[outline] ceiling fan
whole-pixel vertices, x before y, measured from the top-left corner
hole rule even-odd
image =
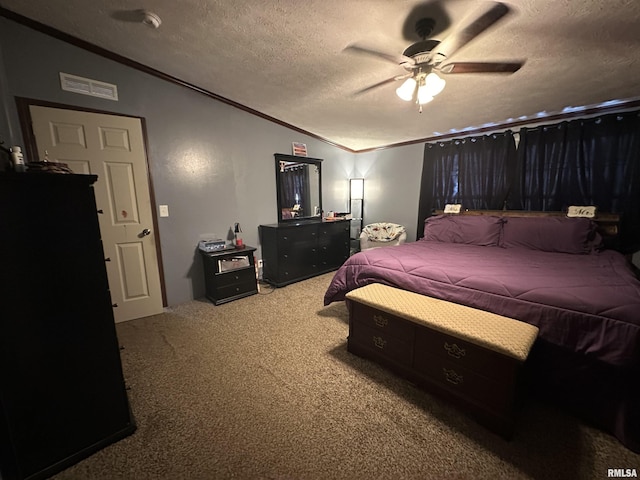
[[[437,74],[491,73],[512,74],[524,66],[524,61],[500,62],[446,62],[452,55],[507,14],[511,10],[506,4],[499,2],[490,2],[490,7],[467,25],[441,41],[428,38],[436,25],[436,21],[428,16],[416,20],[415,31],[421,40],[407,47],[401,55],[392,54],[357,44],[348,45],[344,50],[372,55],[397,64],[403,67],[407,73],[384,80],[356,92],[360,94],[400,80],[406,80],[396,91],[397,95],[405,101],[416,101],[421,114],[423,105],[431,101],[433,97],[442,91],[446,82]]]

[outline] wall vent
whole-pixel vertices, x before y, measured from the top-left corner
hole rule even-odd
[[[60,72],[60,78],[62,90],[111,100],[118,101],[118,94],[116,85]]]

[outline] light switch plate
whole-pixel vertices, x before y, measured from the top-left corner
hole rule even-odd
[[[168,205],[159,205],[159,213],[160,217],[167,217],[169,216],[169,212]]]

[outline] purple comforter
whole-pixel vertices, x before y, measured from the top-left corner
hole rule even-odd
[[[422,240],[398,246],[367,250],[350,257],[336,273],[325,295],[324,305],[344,299],[346,292],[371,283],[380,283],[489,311],[533,324],[540,329],[539,337],[551,343],[614,365],[636,368],[640,365],[640,282],[632,273],[622,255],[614,251],[605,251],[588,255],[553,253],[525,249],[492,247],[426,241]]]

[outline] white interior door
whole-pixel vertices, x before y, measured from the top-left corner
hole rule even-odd
[[[140,119],[31,105],[32,127],[41,161],[46,151],[50,159],[65,163],[76,173],[97,175],[98,179],[94,186],[98,209],[103,211],[99,219],[105,257],[109,259],[106,263],[115,320],[119,322],[156,314],[162,312],[162,295],[156,249],[157,236],[153,230],[153,214],[149,190],[147,162]]]

